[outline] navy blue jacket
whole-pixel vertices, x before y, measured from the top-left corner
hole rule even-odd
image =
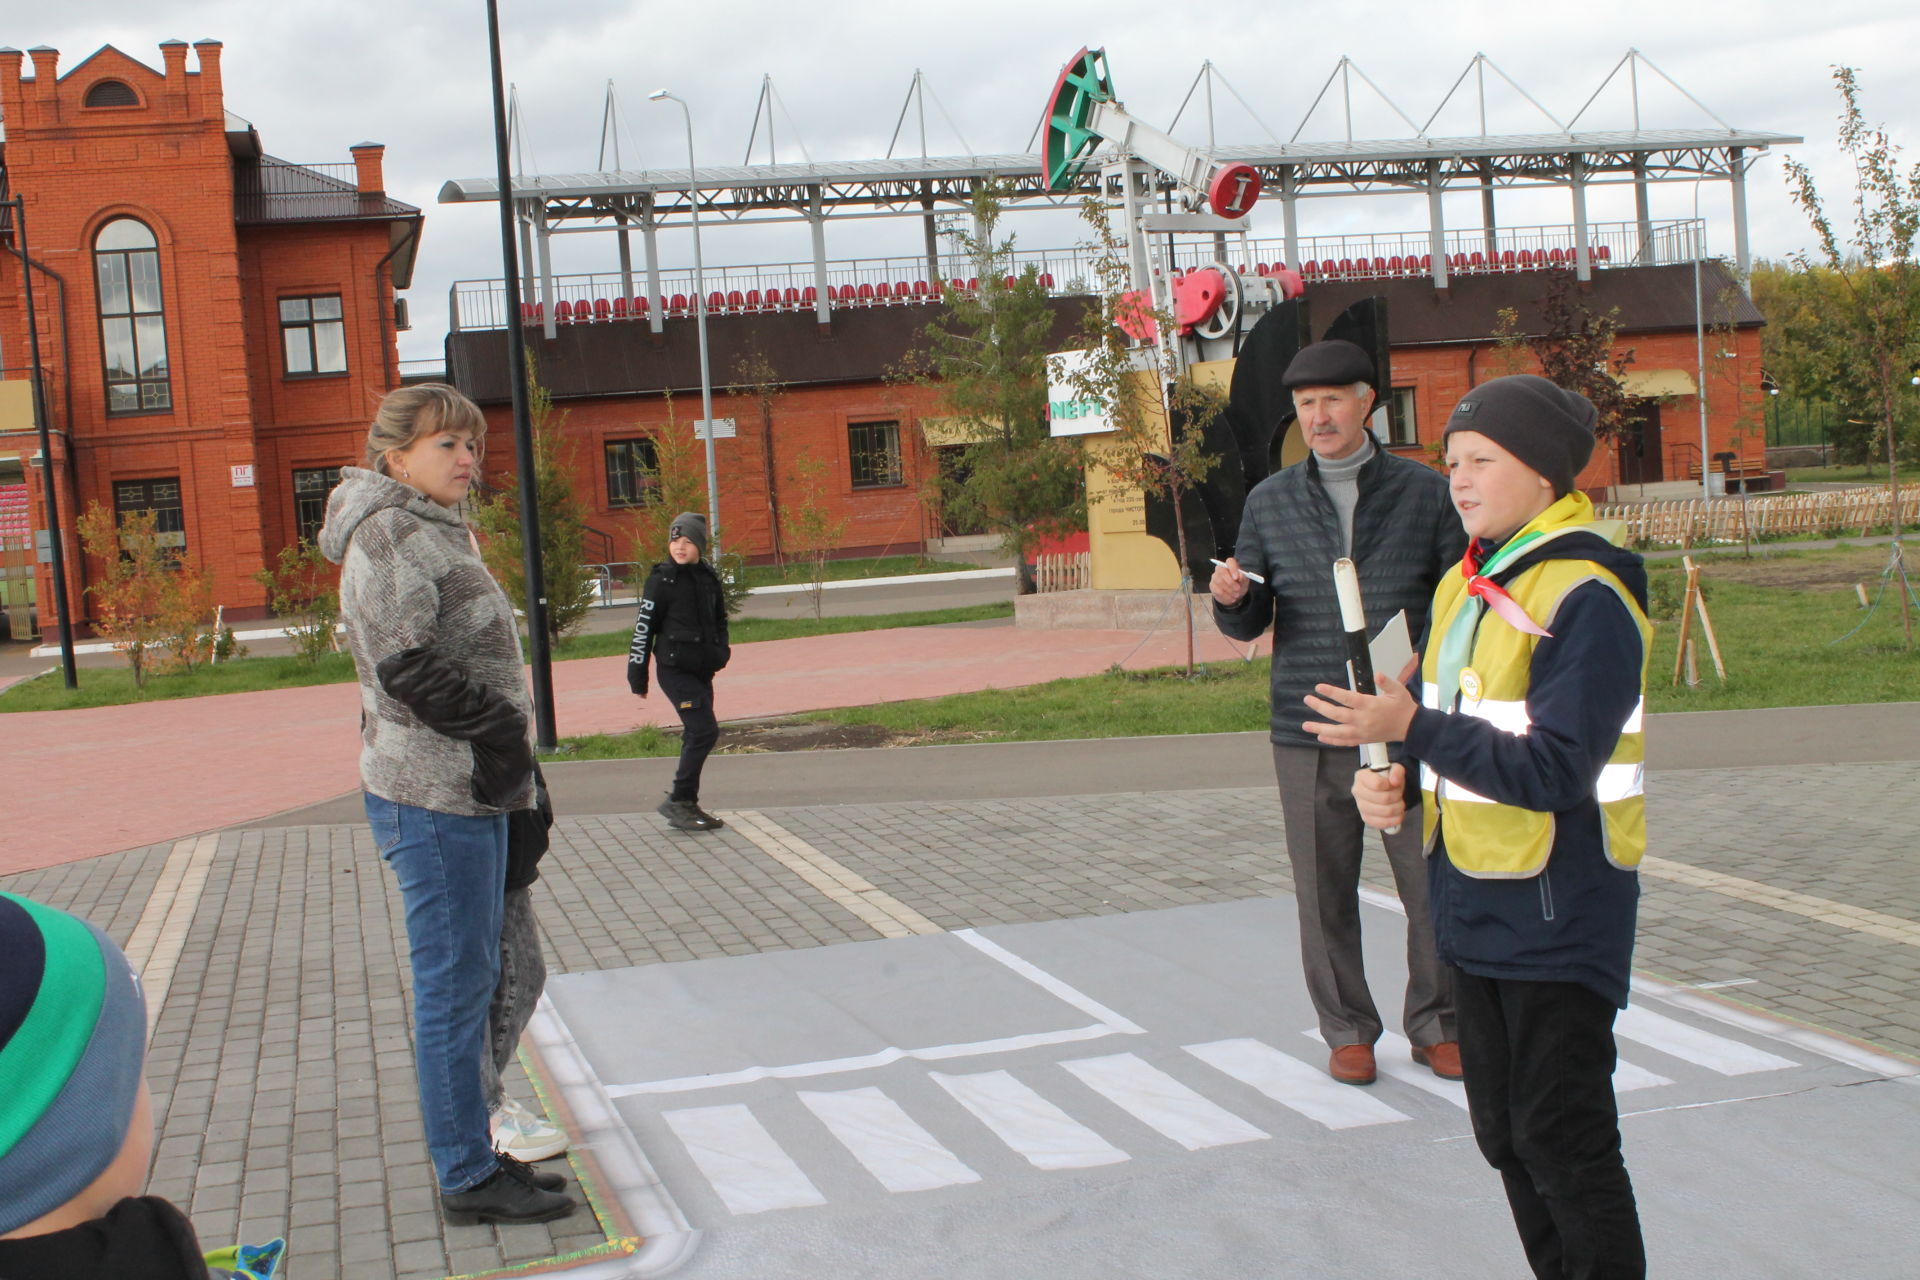
[[[1406,736],[1407,752],[1446,778],[1501,803],[1554,814],[1554,840],[1547,864],[1537,876],[1525,879],[1476,879],[1455,869],[1441,842],[1430,857],[1430,899],[1440,960],[1482,977],[1579,983],[1626,1007],[1639,892],[1638,873],[1613,866],[1604,855],[1601,811],[1592,789],[1641,693],[1642,642],[1636,622],[1614,591],[1601,582],[1585,582],[1571,591],[1533,653],[1526,702],[1531,727],[1525,736],[1504,732],[1487,721],[1421,707]],[[1608,567],[1645,609],[1646,577],[1641,557],[1586,533],[1557,537],[1494,578],[1503,585],[1529,566],[1550,559],[1588,559]]]

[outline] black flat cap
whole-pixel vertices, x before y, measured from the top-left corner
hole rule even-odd
[[[1289,389],[1312,386],[1348,386],[1360,381],[1374,387],[1376,375],[1372,359],[1360,346],[1344,340],[1334,339],[1314,343],[1301,349],[1290,362],[1282,378],[1283,386]]]

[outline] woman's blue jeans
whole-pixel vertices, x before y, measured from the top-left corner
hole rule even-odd
[[[462,816],[397,803],[365,793],[365,807],[378,850],[395,873],[403,899],[414,987],[414,1045],[423,1128],[441,1191],[450,1193],[470,1189],[497,1169],[482,1078],[482,1060],[488,1052],[488,1009],[499,976],[507,834],[506,816]]]

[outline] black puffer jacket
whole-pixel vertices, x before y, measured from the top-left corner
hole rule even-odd
[[[703,560],[685,566],[669,561],[655,564],[644,587],[629,653],[628,674],[630,689],[639,696],[648,693],[648,662],[704,676],[724,669],[731,657],[724,593],[718,577]]]
[[[1220,631],[1243,642],[1256,639],[1272,625],[1275,638],[1271,685],[1271,740],[1278,745],[1320,746],[1300,725],[1313,716],[1303,700],[1318,682],[1345,686],[1345,648],[1332,581],[1332,564],[1343,554],[1339,518],[1319,474],[1317,459],[1312,456],[1261,481],[1248,495],[1235,553],[1242,570],[1265,577],[1268,585],[1249,582],[1249,592],[1233,609],[1214,605]],[[1415,645],[1422,643],[1434,589],[1443,574],[1458,564],[1467,538],[1450,500],[1446,478],[1424,464],[1378,449],[1359,472],[1352,547],[1371,633],[1404,608]]]

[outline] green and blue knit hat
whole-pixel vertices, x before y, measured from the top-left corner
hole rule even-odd
[[[128,1133],[142,1076],[146,1038],[145,1003],[126,956],[108,936],[85,920],[15,895],[0,893],[0,1236],[36,1220],[88,1188],[117,1157]]]

